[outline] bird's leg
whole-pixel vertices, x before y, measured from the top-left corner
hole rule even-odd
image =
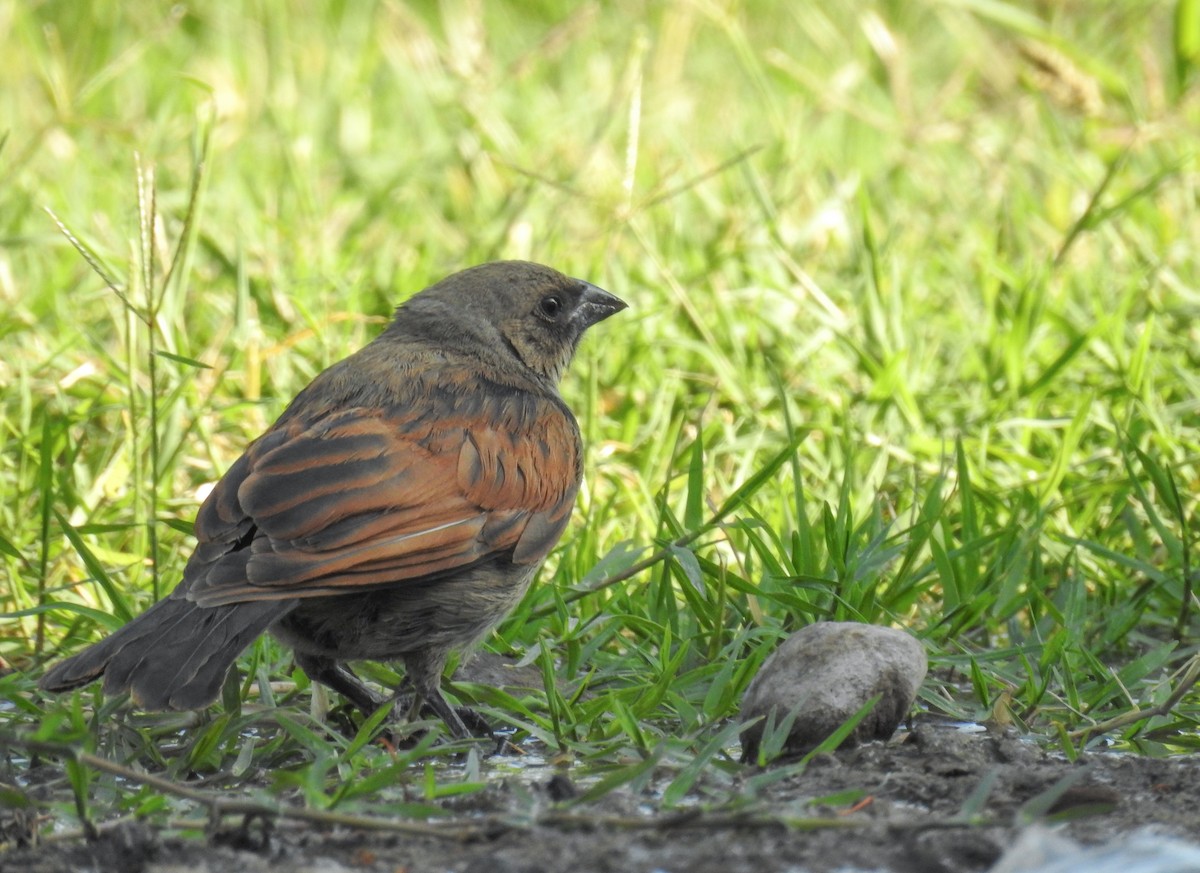
[[[424,692],[417,692],[425,705],[441,718],[455,738],[481,737],[495,739],[491,726],[484,717],[474,710],[466,706],[454,707],[449,705],[437,688]]]
[[[297,653],[294,658],[303,671],[314,681],[319,682],[340,694],[368,717],[381,706],[389,702],[389,698],[374,693],[347,667],[329,659]]]
[[[492,737],[492,729],[485,719],[476,712],[466,707],[452,708],[441,694],[440,683],[447,653],[434,653],[425,652],[405,658],[406,676],[397,692],[410,685],[419,702],[433,711],[444,723],[453,736],[460,739],[476,736]],[[471,730],[467,726],[468,721],[471,725]]]
[[[425,705],[432,709],[442,720],[452,735],[456,738],[461,739],[468,738],[472,736],[464,721],[457,711],[446,702],[439,689],[435,688],[418,693]]]
[[[396,703],[398,709],[414,709],[414,702],[406,699],[415,695],[415,690],[412,683],[406,674],[393,691],[389,699]]]

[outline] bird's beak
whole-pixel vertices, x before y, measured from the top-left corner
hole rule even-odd
[[[616,296],[588,282],[579,280],[583,290],[576,316],[581,322],[581,327],[585,329],[601,321],[618,312],[627,308],[627,304]]]

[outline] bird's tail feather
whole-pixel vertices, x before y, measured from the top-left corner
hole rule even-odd
[[[103,676],[105,694],[129,692],[141,708],[151,710],[200,708],[215,701],[231,666],[241,651],[272,623],[294,607],[295,601],[242,602],[218,607],[200,607],[186,599],[167,597],[105,639],[51,668],[38,683],[43,690],[61,691],[79,687]]]

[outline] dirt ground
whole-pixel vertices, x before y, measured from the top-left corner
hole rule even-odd
[[[2,873],[63,873],[87,870],[127,873],[255,873],[278,870],[338,873],[342,871],[492,873],[553,873],[566,870],[623,873],[743,873],[853,870],[933,873],[987,870],[1015,840],[1031,808],[1040,805],[1053,817],[1068,818],[1060,831],[1083,844],[1102,843],[1149,826],[1157,833],[1195,840],[1200,831],[1200,757],[1167,760],[1103,753],[1068,762],[1017,738],[924,723],[891,740],[816,758],[802,774],[789,776],[759,790],[757,803],[742,813],[700,811],[659,815],[645,812],[647,798],[619,789],[593,804],[566,809],[553,803],[572,792],[564,778],[530,786],[499,779],[492,788],[463,800],[457,811],[471,833],[457,837],[382,834],[285,822],[224,831],[207,840],[187,839],[133,822],[105,832],[95,842],[74,841],[0,852]],[[1051,806],[1048,792],[1066,778],[1070,786]]]

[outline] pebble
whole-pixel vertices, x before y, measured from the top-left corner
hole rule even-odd
[[[1105,845],[1084,847],[1065,836],[1045,827],[1036,826],[1026,829],[989,873],[1116,873],[1196,873],[1200,868],[1200,845],[1160,834],[1147,830],[1117,837]]]
[[[781,724],[791,711],[797,713],[781,753],[787,755],[803,754],[815,748],[874,696],[881,695],[876,707],[862,719],[842,745],[851,746],[873,739],[888,739],[906,716],[928,668],[924,646],[909,633],[892,628],[852,622],[822,622],[805,627],[783,641],[761,667],[742,698],[741,719],[745,722],[763,718],[743,733],[743,762],[756,761],[768,715],[773,712],[775,724]]]

